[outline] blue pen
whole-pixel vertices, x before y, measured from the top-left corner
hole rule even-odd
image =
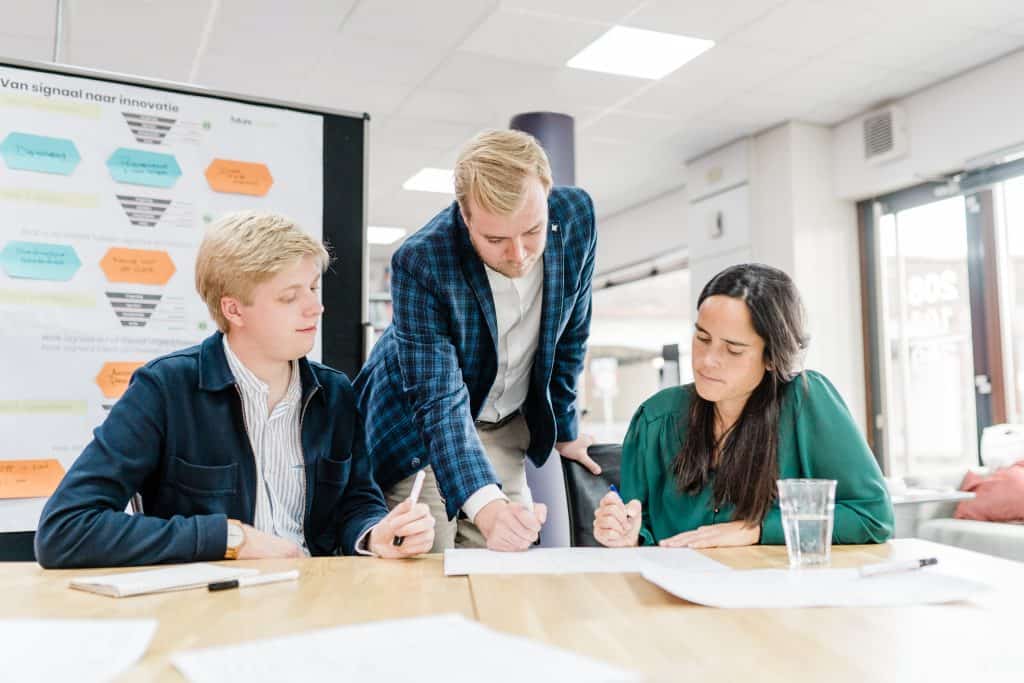
[[[620,492],[615,484],[611,484],[609,488],[611,492],[615,493],[619,497],[620,501],[624,503],[621,496]],[[627,508],[626,514],[628,519],[632,518],[633,514]]]

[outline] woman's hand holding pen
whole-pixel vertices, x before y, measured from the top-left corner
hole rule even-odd
[[[609,547],[632,547],[638,545],[642,507],[640,501],[635,499],[626,504],[622,500],[617,491],[611,490],[602,498],[599,506],[595,513],[593,528],[595,538],[603,545]]]

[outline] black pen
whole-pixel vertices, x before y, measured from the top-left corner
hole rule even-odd
[[[242,587],[252,586],[284,581],[295,580],[299,578],[300,573],[297,569],[284,572],[241,577],[237,579],[225,581],[216,582],[208,584],[208,591],[218,591]]]
[[[938,559],[933,557],[911,560],[881,563],[867,565],[860,567],[859,571],[860,577],[869,577],[884,574],[899,572],[916,570],[928,566],[937,565]]]

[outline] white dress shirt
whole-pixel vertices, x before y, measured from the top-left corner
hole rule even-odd
[[[254,527],[259,530],[294,542],[308,554],[304,533],[304,520],[306,489],[305,467],[300,435],[301,385],[297,363],[292,361],[290,380],[285,395],[268,414],[269,386],[253,374],[233,353],[225,336],[222,342],[229,366],[236,380],[241,397],[246,428],[255,458],[257,484]]]
[[[498,335],[498,365],[495,379],[478,418],[481,422],[498,422],[519,410],[527,397],[535,354],[539,343],[543,285],[543,262],[538,262],[528,274],[520,278],[509,278],[485,265],[485,270],[490,286],[495,309]],[[463,510],[472,522],[483,506],[498,499],[507,499],[496,484],[484,487],[473,493],[463,505]]]

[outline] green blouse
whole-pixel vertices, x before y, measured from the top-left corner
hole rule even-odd
[[[820,478],[837,480],[833,542],[839,544],[881,543],[893,533],[893,509],[880,468],[840,395],[829,381],[819,373],[808,371],[785,386],[780,416],[778,452],[779,478]],[[622,447],[621,493],[625,502],[636,498],[643,504],[640,544],[645,545],[705,525],[734,521],[734,505],[728,504],[714,508],[712,479],[704,489],[692,495],[680,492],[671,472],[671,463],[681,450],[694,388],[693,384],[662,390],[642,404],[633,417]],[[769,511],[762,524],[761,544],[785,544],[780,512],[777,503]]]

